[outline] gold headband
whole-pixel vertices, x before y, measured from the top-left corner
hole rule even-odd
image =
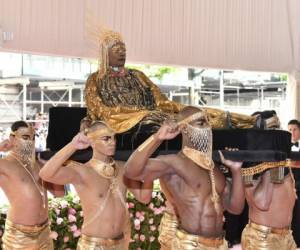
[[[182,120],[183,121],[178,122],[178,125],[191,123],[192,122],[198,119],[205,117],[206,119],[206,121],[207,119],[208,121],[206,112],[202,111],[200,111],[198,112],[193,114]]]
[[[111,136],[115,135],[115,133],[112,129],[105,127],[104,128],[98,129],[92,132],[87,132],[87,137],[90,139],[95,139],[105,136]]]

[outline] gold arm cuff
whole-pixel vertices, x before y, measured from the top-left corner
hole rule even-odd
[[[222,164],[226,164],[223,162],[225,162],[225,158],[221,150],[218,150],[219,156],[220,156],[220,160]]]
[[[154,135],[151,136],[139,146],[137,150],[139,151],[137,152],[140,152],[144,150],[146,146],[147,147],[154,139]]]

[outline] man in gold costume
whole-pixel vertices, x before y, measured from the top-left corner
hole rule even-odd
[[[272,178],[272,171],[275,169],[265,171],[259,178],[258,180],[252,180],[252,184],[245,187],[245,194],[249,207],[249,222],[243,231],[242,236],[242,249],[247,250],[295,250],[296,246],[290,228],[296,196],[295,187],[295,182],[291,172],[286,175],[280,183],[273,183]]]
[[[240,162],[234,162],[224,159],[223,162],[230,168],[233,178],[233,183],[232,187],[225,180],[224,176],[219,169],[215,168],[212,159],[212,133],[211,128],[208,123],[206,112],[200,109],[192,107],[186,107],[180,113],[180,122],[176,123],[172,122],[164,123],[159,130],[141,145],[131,156],[126,164],[126,176],[133,179],[142,180],[146,178],[150,181],[159,178],[165,191],[172,195],[172,201],[179,218],[179,224],[172,242],[172,250],[202,250],[227,249],[227,244],[224,238],[223,225],[223,209],[227,209],[233,213],[240,213],[244,205],[244,196]],[[156,159],[149,158],[163,140],[168,140],[173,138],[180,133],[182,133],[183,140],[182,145],[182,150],[177,154],[162,155],[155,158]]]
[[[128,186],[139,201],[148,203],[152,195],[152,182],[143,182],[131,180],[124,177],[124,162],[114,161],[113,157],[115,152],[116,147],[115,132],[104,123],[96,120],[90,127],[86,133],[82,132],[75,136],[71,142],[58,152],[46,163],[45,167],[41,170],[40,175],[44,180],[58,184],[65,184],[69,183],[73,184],[80,198],[82,207],[84,220],[82,228],[82,234],[77,246],[77,250],[99,250],[127,250],[124,238],[129,225],[129,218],[126,203],[126,186]],[[82,164],[71,162],[64,166],[64,164],[76,150],[84,149],[90,146],[93,148],[93,156],[87,163]]]
[[[53,243],[50,237],[50,232],[48,220],[48,206],[47,189],[53,191],[53,187],[47,183],[43,182],[39,177],[40,163],[35,161],[34,129],[29,125],[23,121],[16,121],[11,128],[12,131],[9,139],[2,142],[0,146],[0,151],[9,151],[8,155],[0,160],[0,172],[1,180],[0,185],[8,199],[10,204],[7,216],[4,234],[2,238],[2,249],[9,250],[17,249],[38,250],[49,250],[53,249]]]
[[[100,51],[99,70],[90,75],[86,83],[85,96],[88,117],[92,120],[103,120],[113,129],[119,133],[125,132],[132,128],[140,122],[148,124],[161,124],[167,118],[179,112],[184,106],[178,103],[169,100],[151,80],[143,72],[133,69],[128,69],[124,67],[126,58],[126,47],[120,34],[103,28],[100,33]],[[230,123],[233,127],[242,128],[249,128],[255,125],[256,118],[250,116],[233,113],[227,113],[221,110],[209,108],[205,108],[209,115],[210,122],[213,128],[225,128]]]

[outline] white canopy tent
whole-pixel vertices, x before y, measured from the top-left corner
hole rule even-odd
[[[102,24],[122,33],[127,45],[129,61],[202,67],[280,72],[289,72],[290,78],[288,96],[289,103],[286,109],[290,111],[286,119],[300,118],[298,90],[300,82],[300,0],[125,0],[28,0],[24,1],[16,0],[0,0],[0,51],[12,51],[76,57],[97,57],[97,49],[93,44],[89,35],[89,28],[95,24]]]

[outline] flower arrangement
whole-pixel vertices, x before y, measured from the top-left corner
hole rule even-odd
[[[150,203],[146,205],[140,203],[134,199],[132,195],[129,195],[128,200],[128,207],[130,215],[131,221],[131,241],[129,247],[130,250],[137,250],[146,249],[153,250],[160,249],[160,245],[157,239],[159,234],[158,229],[164,208],[165,199],[160,192],[152,192],[152,199]]]
[[[79,197],[70,194],[62,198],[49,199],[49,216],[51,224],[51,232],[50,236],[53,240],[55,249],[65,249],[67,250],[76,249],[77,243],[79,238],[81,234],[81,226],[83,222],[83,216],[81,208],[80,201]]]
[[[130,250],[136,250],[147,249],[155,250],[161,248],[157,239],[158,235],[158,227],[165,207],[164,206],[165,200],[162,194],[158,191],[154,191],[152,195],[152,200],[148,205],[142,204],[135,200],[132,194],[128,193],[127,204],[131,220],[131,239],[129,247]],[[77,195],[69,194],[63,198],[49,199],[49,213],[51,232],[50,236],[53,240],[55,249],[71,250],[76,249],[77,243],[81,233],[81,226],[83,222],[83,216],[80,203],[80,199]],[[0,212],[0,237],[3,235],[6,215],[5,212]]]

